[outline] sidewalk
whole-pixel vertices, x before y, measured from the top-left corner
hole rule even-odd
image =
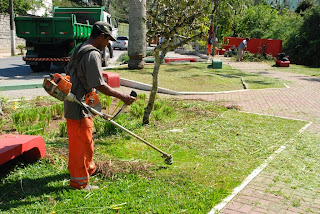
[[[188,99],[201,99],[214,102],[219,102],[228,105],[236,105],[246,112],[269,115],[279,117],[283,117],[308,121],[312,121],[313,123],[308,130],[320,134],[320,79],[313,77],[297,74],[280,71],[264,63],[244,62],[235,62],[229,58],[220,57],[224,64],[228,64],[237,69],[262,75],[270,76],[287,82],[288,88],[250,90],[225,94],[207,95],[197,96],[199,95],[183,96]],[[259,174],[222,209],[219,213],[228,214],[239,214],[284,213],[292,214],[305,213],[320,213],[320,201],[319,193],[302,188],[292,189],[284,183],[279,183],[275,181],[278,175],[267,172],[264,170]],[[287,198],[271,193],[270,189],[280,190],[288,193],[291,197]],[[300,206],[295,205],[295,198],[299,198]]]
[[[4,50],[0,50],[0,58],[2,58],[13,57],[11,55],[11,51],[10,50],[8,51]],[[16,56],[19,52],[20,54],[20,50],[16,49],[15,52]]]

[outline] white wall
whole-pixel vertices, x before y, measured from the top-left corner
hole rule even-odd
[[[39,8],[35,8],[32,10],[28,11],[28,14],[39,16],[51,16],[52,14],[52,0],[44,0],[41,2],[45,5],[43,7]]]

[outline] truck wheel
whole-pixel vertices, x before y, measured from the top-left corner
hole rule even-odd
[[[107,47],[105,47],[104,51],[103,49],[102,58],[102,66],[104,67],[108,66],[109,61],[110,57],[109,48]]]
[[[51,62],[39,62],[38,65],[30,65],[31,70],[34,72],[40,72],[49,70],[51,65]]]

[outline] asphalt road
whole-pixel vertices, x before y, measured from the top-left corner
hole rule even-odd
[[[18,76],[23,76],[34,75],[35,73],[31,70],[29,65],[26,65],[24,61],[22,60],[22,56],[18,56],[14,57],[0,58],[0,80],[4,80],[10,78],[12,78]],[[121,54],[125,52],[125,51],[118,50],[114,50],[114,57],[110,59],[110,64],[114,64]],[[55,72],[62,72],[64,71],[60,68],[55,66],[51,66],[50,71],[46,72],[39,72],[39,74],[45,74]]]
[[[49,76],[49,74],[57,72],[63,73],[62,68],[51,66],[50,70],[42,72],[33,72],[30,68],[30,66],[25,64],[26,63],[22,60],[22,56],[18,56],[16,57],[12,57],[0,58],[0,89],[2,86],[2,91],[0,90],[0,96],[4,96],[10,99],[14,99],[22,97],[31,98],[37,96],[46,96],[47,94],[41,86],[44,78]],[[24,85],[37,85],[38,88],[18,90],[11,90],[3,89],[3,86],[9,86]],[[114,66],[117,60],[121,54],[126,51],[116,50],[114,52],[114,57],[110,61],[110,66]]]
[[[33,72],[32,71],[28,65],[25,65],[25,62],[23,61],[21,56],[17,56],[19,57],[12,57],[4,58],[0,58],[0,79],[7,79],[11,77],[18,76],[23,76],[28,75]]]

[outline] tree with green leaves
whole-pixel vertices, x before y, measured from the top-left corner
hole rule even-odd
[[[28,13],[26,12],[30,10],[35,7],[33,7],[34,5],[32,4],[37,2],[33,1],[17,0],[13,0],[13,4],[15,14],[24,15]],[[7,0],[0,0],[0,13],[3,13],[8,14],[9,12],[9,1]],[[39,3],[38,1],[37,3]]]
[[[242,0],[211,0],[212,9],[211,12],[210,16],[211,24],[214,30],[213,31],[213,35],[214,39],[216,37],[221,39],[224,36],[237,36],[238,17],[241,17],[244,12],[248,7],[249,4],[250,6],[250,1]],[[213,49],[214,51],[216,45],[214,42],[214,46]]]
[[[274,23],[278,18],[278,10],[274,9],[269,5],[264,4],[260,4],[256,6],[251,6],[246,9],[241,18],[240,16],[240,21],[238,25],[239,36],[242,37],[263,38],[265,34],[265,32],[267,32],[273,27]]]
[[[296,64],[300,64],[312,66],[320,67],[320,53],[319,49],[320,45],[320,6],[317,6],[310,9],[306,10],[304,15],[303,20],[300,25],[296,26],[296,30],[292,33],[287,41],[284,45],[284,52],[288,55],[291,62]]]
[[[144,113],[143,120],[143,124],[148,124],[150,115],[153,109],[158,87],[158,76],[161,63],[164,59],[168,51],[176,48],[204,35],[204,34],[209,28],[210,22],[209,17],[211,6],[210,2],[206,0],[151,0],[153,1],[148,1],[149,5],[147,13],[148,21],[148,30],[147,35],[152,38],[163,38],[163,42],[157,45],[154,50],[155,63],[152,75],[153,77],[152,89],[150,95],[147,106]]]
[[[124,23],[129,23],[129,2],[131,1],[125,0],[111,0],[110,9],[110,13],[111,15],[119,20],[119,22]]]
[[[52,5],[53,3],[53,7],[57,6],[64,7],[80,7],[88,5],[81,0],[53,0]]]

